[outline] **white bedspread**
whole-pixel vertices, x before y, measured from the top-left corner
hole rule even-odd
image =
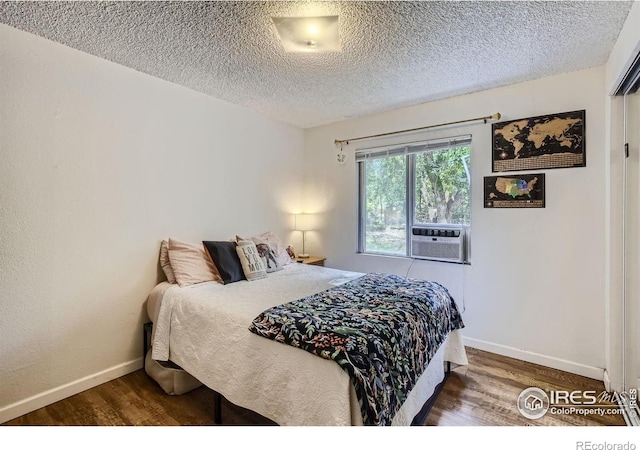
[[[157,360],[170,359],[210,388],[218,392],[236,405],[250,409],[282,425],[362,425],[362,419],[355,391],[346,372],[335,363],[299,349],[258,336],[248,331],[251,321],[263,311],[273,306],[304,297],[356,278],[363,274],[300,264],[291,264],[281,271],[269,274],[267,278],[250,282],[243,281],[225,285],[212,282],[181,288],[176,285],[164,289],[153,335],[152,357]],[[451,334],[415,387],[393,421],[393,425],[409,425],[443,375],[443,360],[463,365],[468,363],[460,334],[458,330]]]

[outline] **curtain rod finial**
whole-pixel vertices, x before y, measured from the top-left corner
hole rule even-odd
[[[501,114],[499,112],[494,114],[489,118],[496,120],[499,120],[501,118]]]

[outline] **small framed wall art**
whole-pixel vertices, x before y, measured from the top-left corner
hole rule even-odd
[[[497,176],[484,177],[484,208],[545,208],[545,173],[538,173],[536,174]]]

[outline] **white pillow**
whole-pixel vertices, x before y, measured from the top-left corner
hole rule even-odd
[[[236,250],[242,266],[243,271],[247,280],[252,281],[264,278],[267,276],[267,272],[254,242],[250,240],[238,240]]]

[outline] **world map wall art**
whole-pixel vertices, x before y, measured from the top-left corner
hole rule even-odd
[[[484,177],[484,208],[545,208],[545,173],[536,173],[538,174],[494,176]]]
[[[576,167],[586,167],[585,142],[585,110],[581,110],[502,122],[492,124],[492,172],[503,172],[546,169]]]

